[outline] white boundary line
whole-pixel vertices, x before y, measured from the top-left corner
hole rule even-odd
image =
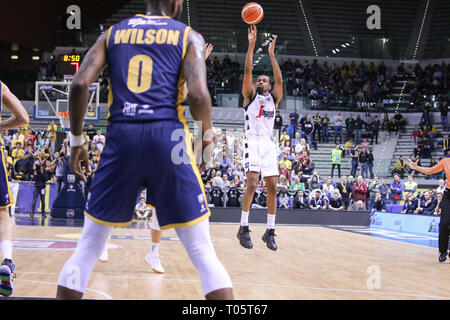
[[[57,285],[57,283],[41,281],[37,280],[18,279],[16,278],[14,281],[26,282],[37,283],[52,285]],[[110,300],[114,299],[108,294],[104,292],[99,290],[91,289],[87,288],[86,291],[90,291],[101,295],[105,297],[105,299]],[[56,273],[50,273],[53,275]],[[24,273],[26,273],[25,271]]]
[[[294,285],[287,285],[271,284],[248,282],[233,282],[233,285],[236,285],[252,287],[265,287],[282,288],[301,289],[323,291],[348,292],[353,293],[359,293],[379,295],[402,296],[419,298],[442,299],[450,300],[450,297],[439,296],[407,293],[396,292],[374,291],[351,289],[330,288],[302,286]],[[190,279],[185,279],[167,278],[159,276],[149,278],[143,277],[125,276],[113,276],[95,275],[95,277],[103,278],[118,279],[150,280],[164,281],[193,282],[200,283],[200,280]],[[27,272],[26,272],[21,273],[24,274],[33,274],[52,275],[56,275],[56,273]],[[86,289],[103,295],[108,299],[112,299],[109,295],[101,291],[90,289]],[[54,283],[29,280],[21,280],[24,281],[37,282],[49,284],[54,284]]]

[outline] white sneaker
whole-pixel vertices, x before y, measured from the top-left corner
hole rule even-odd
[[[100,261],[103,262],[107,262],[109,257],[107,248],[104,249],[106,250],[104,250],[99,258]]]
[[[157,254],[150,253],[145,257],[145,261],[151,266],[153,271],[158,274],[162,274],[164,273],[164,269],[161,264],[159,259],[159,255]]]

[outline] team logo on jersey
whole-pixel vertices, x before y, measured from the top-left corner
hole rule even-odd
[[[167,22],[164,22],[147,19],[139,18],[129,19],[128,25],[131,25],[133,28],[137,26],[144,25],[167,25]]]
[[[273,118],[275,113],[274,113],[273,109],[272,111],[267,111],[263,109],[261,114],[261,118],[262,117],[269,119]]]
[[[124,102],[124,107],[122,111],[123,115],[126,116],[134,116],[136,115],[136,111],[138,104],[128,102]]]

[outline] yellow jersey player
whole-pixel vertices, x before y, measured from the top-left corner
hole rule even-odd
[[[0,245],[2,256],[2,262],[0,268],[0,294],[4,296],[10,296],[13,292],[13,277],[15,266],[12,260],[12,222],[9,213],[8,208],[14,204],[14,199],[8,184],[8,177],[5,164],[4,143],[0,136],[0,147],[3,166],[0,166]],[[21,126],[28,125],[29,121],[29,117],[27,112],[15,95],[9,90],[7,86],[0,81],[0,112],[3,111],[3,105],[13,114],[10,118],[4,121],[0,121],[0,130],[6,130],[18,128]]]

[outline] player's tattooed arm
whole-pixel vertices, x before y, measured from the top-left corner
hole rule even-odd
[[[82,130],[83,118],[85,114],[88,104],[89,88],[92,83],[97,80],[107,64],[106,53],[106,42],[107,34],[106,32],[101,35],[93,46],[88,52],[81,65],[79,71],[75,74],[74,79],[71,84],[69,96],[69,116],[71,131],[73,135],[82,135]]]
[[[4,130],[13,129],[23,126],[29,123],[29,117],[27,112],[21,103],[18,99],[9,89],[4,83],[0,82],[0,86],[2,87],[1,94],[2,95],[1,100],[3,104],[8,110],[12,112],[12,116],[6,120],[0,122],[0,130]]]
[[[281,101],[283,90],[283,82],[281,70],[275,56],[275,48],[277,37],[277,35],[275,35],[270,45],[269,46],[269,54],[272,65],[274,78],[275,83],[272,92],[273,98],[274,96],[276,106],[278,107],[280,101]]]
[[[246,56],[244,71],[244,75],[242,88],[242,92],[244,99],[244,105],[248,105],[253,97],[255,91],[253,85],[253,76],[252,72],[253,68],[253,57],[256,40],[257,34],[257,29],[255,25],[251,25],[248,29],[248,37],[249,43],[248,50]]]

